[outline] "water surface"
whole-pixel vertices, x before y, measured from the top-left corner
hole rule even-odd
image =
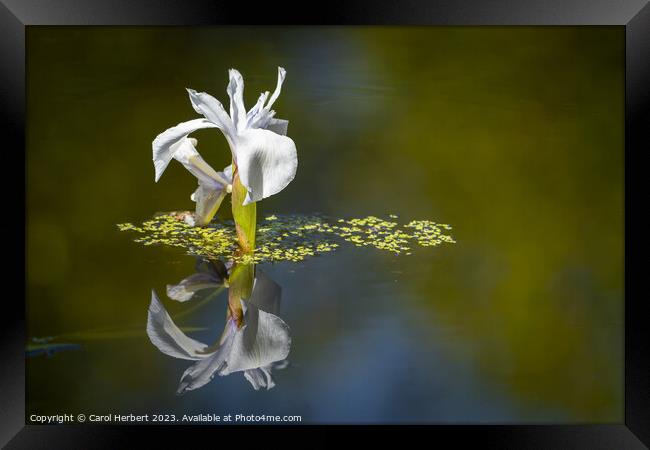
[[[64,413],[291,414],[311,423],[435,422],[440,423],[530,423],[620,422],[623,417],[623,147],[624,30],[606,27],[420,28],[171,28],[33,27],[28,29],[27,192],[28,222],[27,275],[27,324],[29,338],[54,338],[49,342],[74,345],[27,358],[27,415]],[[165,356],[150,342],[145,330],[152,288],[186,334],[202,342],[215,342],[224,328],[227,292],[181,305],[165,296],[165,287],[193,273],[196,260],[181,249],[137,244],[115,224],[144,221],[157,212],[191,208],[195,180],[178,164],[172,163],[158,184],[154,184],[150,141],[165,128],[195,117],[184,88],[204,89],[226,102],[227,68],[236,67],[245,75],[245,103],[250,106],[261,91],[274,88],[277,64],[287,68],[287,79],[276,108],[279,117],[290,119],[289,134],[298,146],[299,166],[295,180],[283,192],[258,204],[259,215],[319,213],[337,217],[397,214],[402,221],[422,219],[451,224],[456,244],[413,249],[410,256],[350,245],[300,262],[285,261],[257,265],[283,289],[278,315],[291,328],[292,342],[288,367],[273,372],[275,388],[255,391],[240,372],[215,380],[180,397],[175,394],[181,376],[191,362]],[[202,156],[218,169],[230,163],[226,142],[213,129],[196,132]],[[218,217],[230,218],[226,202]]]

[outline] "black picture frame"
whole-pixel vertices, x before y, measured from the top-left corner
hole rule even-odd
[[[580,448],[601,449],[646,448],[650,443],[650,370],[644,296],[634,293],[640,285],[639,278],[632,275],[633,261],[643,256],[643,236],[638,230],[643,222],[633,220],[630,199],[641,200],[644,191],[631,183],[642,180],[640,158],[649,149],[648,134],[650,127],[650,6],[646,0],[535,0],[355,1],[317,6],[307,3],[300,7],[288,4],[237,2],[218,0],[185,1],[181,0],[0,0],[0,122],[4,128],[2,152],[14,158],[5,168],[13,177],[1,176],[6,208],[11,212],[12,220],[1,220],[3,235],[10,235],[15,249],[8,257],[5,282],[16,285],[17,292],[4,298],[0,336],[0,444],[12,448],[117,448],[130,445],[136,434],[144,430],[171,445],[171,434],[186,427],[60,425],[46,426],[25,425],[25,315],[24,311],[25,285],[16,281],[25,279],[25,225],[16,211],[26,212],[25,196],[21,189],[25,187],[25,27],[37,25],[253,25],[259,24],[370,25],[615,25],[625,27],[626,40],[625,177],[626,188],[625,215],[625,421],[617,424],[552,425],[426,426],[408,427],[408,432],[434,433],[436,439],[453,439],[456,444],[479,443],[481,447],[506,448]],[[276,439],[285,426],[254,426],[229,429],[239,439],[251,437]],[[370,435],[377,437],[405,432],[404,427],[361,427]],[[223,437],[224,427],[192,427],[192,439],[204,435]],[[300,434],[312,432],[321,427],[299,426]]]

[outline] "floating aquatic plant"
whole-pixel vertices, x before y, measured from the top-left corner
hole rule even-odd
[[[134,241],[147,245],[167,245],[185,249],[187,253],[212,259],[226,257],[236,262],[249,263],[283,261],[300,261],[308,257],[334,251],[342,244],[350,244],[360,247],[369,247],[409,256],[413,246],[433,246],[455,242],[452,236],[446,234],[452,227],[426,220],[414,220],[400,225],[392,216],[388,220],[372,216],[362,218],[339,219],[318,215],[270,215],[262,221],[259,228],[257,245],[253,253],[237,252],[238,240],[231,221],[213,221],[206,226],[199,228],[188,225],[184,219],[186,213],[170,213],[157,216],[138,225],[128,223],[118,224],[120,231],[130,231],[138,234]]]
[[[205,117],[180,123],[158,135],[152,144],[156,183],[171,160],[176,159],[197,177],[199,186],[190,198],[197,203],[195,213],[185,217],[189,226],[204,226],[210,223],[228,192],[232,194],[232,209],[239,246],[245,252],[252,252],[255,247],[256,225],[256,202],[279,192],[293,180],[297,167],[297,153],[294,141],[286,136],[288,121],[275,118],[275,111],[271,109],[279,94],[287,72],[279,66],[276,89],[269,99],[269,91],[262,93],[257,102],[250,110],[246,111],[243,99],[244,84],[242,75],[236,69],[230,69],[227,91],[230,101],[229,115],[220,102],[209,94],[187,89],[194,110]],[[196,139],[187,137],[195,130],[218,127],[226,138],[232,154],[232,164],[218,173],[202,159],[196,148],[198,143]]]

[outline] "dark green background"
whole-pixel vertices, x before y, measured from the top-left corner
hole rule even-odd
[[[58,336],[77,331],[85,350],[28,360],[28,412],[151,411],[241,407],[304,414],[304,421],[619,422],[623,420],[623,272],[624,32],[622,27],[398,27],[236,28],[27,27],[27,80],[28,336]],[[291,357],[298,366],[278,373],[274,391],[254,393],[238,373],[178,400],[172,393],[186,364],[159,354],[144,335],[149,293],[192,273],[193,260],[172,249],[142,248],[116,230],[115,223],[143,220],[158,211],[189,209],[196,180],[174,162],[156,185],[150,143],[161,130],[195,117],[184,87],[207,91],[226,103],[227,68],[236,67],[245,76],[245,103],[250,108],[261,91],[274,89],[278,64],[287,69],[287,79],[275,109],[290,122],[289,133],[298,146],[299,166],[296,178],[283,192],[258,204],[258,214],[322,212],[336,216],[399,214],[403,220],[428,219],[451,224],[457,245],[418,250],[412,257],[395,257],[368,250],[346,250],[297,265],[279,264],[267,269],[283,287],[284,318],[295,333]],[[205,129],[196,133],[203,157],[219,169],[230,162],[228,147],[220,133]],[[138,330],[99,338],[91,330],[103,328]],[[191,324],[210,325],[204,313]],[[223,303],[215,307],[215,317],[222,321]],[[183,310],[165,299],[170,311]],[[230,214],[226,203],[219,216]]]

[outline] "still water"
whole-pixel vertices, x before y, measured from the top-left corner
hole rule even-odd
[[[302,423],[531,423],[621,422],[623,414],[623,151],[624,33],[615,27],[475,28],[366,27],[354,28],[159,28],[29,27],[27,35],[27,209],[27,414],[251,414],[302,415]],[[409,255],[350,245],[300,261],[261,262],[252,270],[272,287],[272,306],[252,306],[260,318],[269,313],[285,324],[290,342],[288,356],[272,368],[273,389],[255,389],[242,371],[216,377],[201,387],[176,395],[184,372],[197,362],[169,356],[153,345],[146,331],[153,289],[178,330],[200,343],[214,345],[225,331],[229,291],[216,283],[185,302],[171,300],[166,291],[206,263],[178,248],[137,243],[116,224],[148,220],[156,212],[190,209],[195,180],[178,164],[172,163],[159,183],[154,182],[150,141],[167,127],[195,117],[184,87],[207,91],[226,103],[227,68],[235,67],[244,74],[246,106],[252,105],[261,91],[274,88],[277,65],[287,68],[287,78],[275,110],[290,122],[288,135],[297,143],[299,163],[296,179],[283,192],[258,203],[258,215],[323,213],[333,217],[397,216],[399,221],[430,220],[452,225],[454,244],[413,248]],[[212,129],[196,132],[203,158],[219,169],[230,163],[227,143]],[[218,219],[229,219],[229,205],[225,201]]]

